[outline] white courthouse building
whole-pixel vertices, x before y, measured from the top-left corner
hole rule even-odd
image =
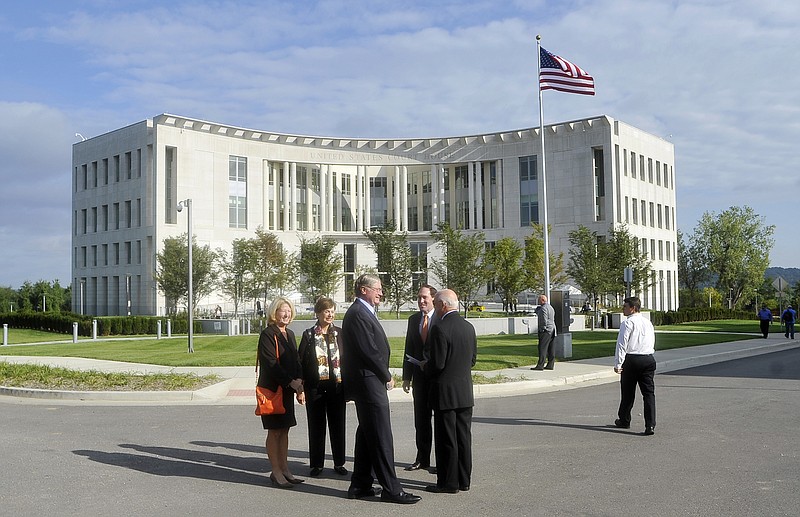
[[[375,258],[362,232],[390,221],[408,234],[413,253],[425,263],[438,252],[429,232],[443,221],[466,231],[483,231],[488,244],[510,235],[521,243],[531,232],[530,222],[543,222],[539,200],[543,189],[539,127],[465,136],[385,139],[293,135],[249,129],[168,114],[163,114],[73,145],[72,224],[72,302],[76,312],[98,315],[164,314],[165,300],[153,280],[164,239],[187,232],[187,212],[177,212],[178,201],[192,199],[192,230],[198,244],[230,251],[233,239],[254,237],[257,227],[276,234],[289,251],[297,251],[301,237],[330,236],[338,241],[344,261],[343,282],[335,298],[344,302],[358,265],[374,266]],[[678,297],[674,149],[672,143],[605,115],[545,126],[547,201],[551,252],[569,254],[568,233],[582,224],[603,237],[611,227],[625,226],[641,241],[641,250],[653,261],[653,286],[640,294],[647,309],[676,310]],[[226,304],[222,297],[197,300],[200,308]]]

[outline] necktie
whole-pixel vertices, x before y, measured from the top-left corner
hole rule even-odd
[[[428,314],[426,312],[423,317],[422,327],[421,332],[421,337],[423,342],[427,341],[428,330],[429,324]]]

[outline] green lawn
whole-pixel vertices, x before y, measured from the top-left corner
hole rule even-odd
[[[82,340],[73,344],[70,336],[21,330],[9,332],[9,341],[14,344],[64,339],[65,343],[0,347],[0,355],[23,355],[81,357],[172,366],[254,366],[258,335],[240,336],[215,336],[194,335],[194,354],[187,354],[188,344],[186,336],[157,340],[153,338],[130,338],[105,341]],[[656,346],[658,350],[755,338],[740,332],[757,333],[757,322],[716,321],[683,325],[665,326],[657,328]],[[536,351],[536,335],[480,335],[478,359],[475,370],[489,371],[533,364]],[[617,332],[613,330],[572,332],[573,360],[613,356]],[[390,363],[391,367],[401,367],[403,358],[403,338],[390,338],[392,353]]]

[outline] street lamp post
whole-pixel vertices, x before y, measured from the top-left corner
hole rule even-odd
[[[188,246],[188,298],[187,302],[188,316],[188,353],[194,353],[193,344],[193,273],[192,250],[192,200],[189,198],[178,203],[177,209],[180,213],[185,206],[187,209]]]
[[[84,290],[85,282],[82,278],[80,281],[80,314],[84,316]]]

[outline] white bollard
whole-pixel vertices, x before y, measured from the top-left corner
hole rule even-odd
[[[163,321],[159,320],[157,322],[157,339],[161,339],[162,330],[161,329],[162,322]],[[168,329],[169,327],[169,319],[168,321]]]
[[[92,321],[92,339],[95,340],[97,339],[97,321],[98,320],[94,319]]]
[[[8,324],[3,324],[3,346],[7,345],[8,343]]]
[[[168,319],[167,322],[167,337],[170,338],[172,337],[171,320]]]
[[[78,339],[78,324],[77,322],[73,322],[73,343],[77,343]]]

